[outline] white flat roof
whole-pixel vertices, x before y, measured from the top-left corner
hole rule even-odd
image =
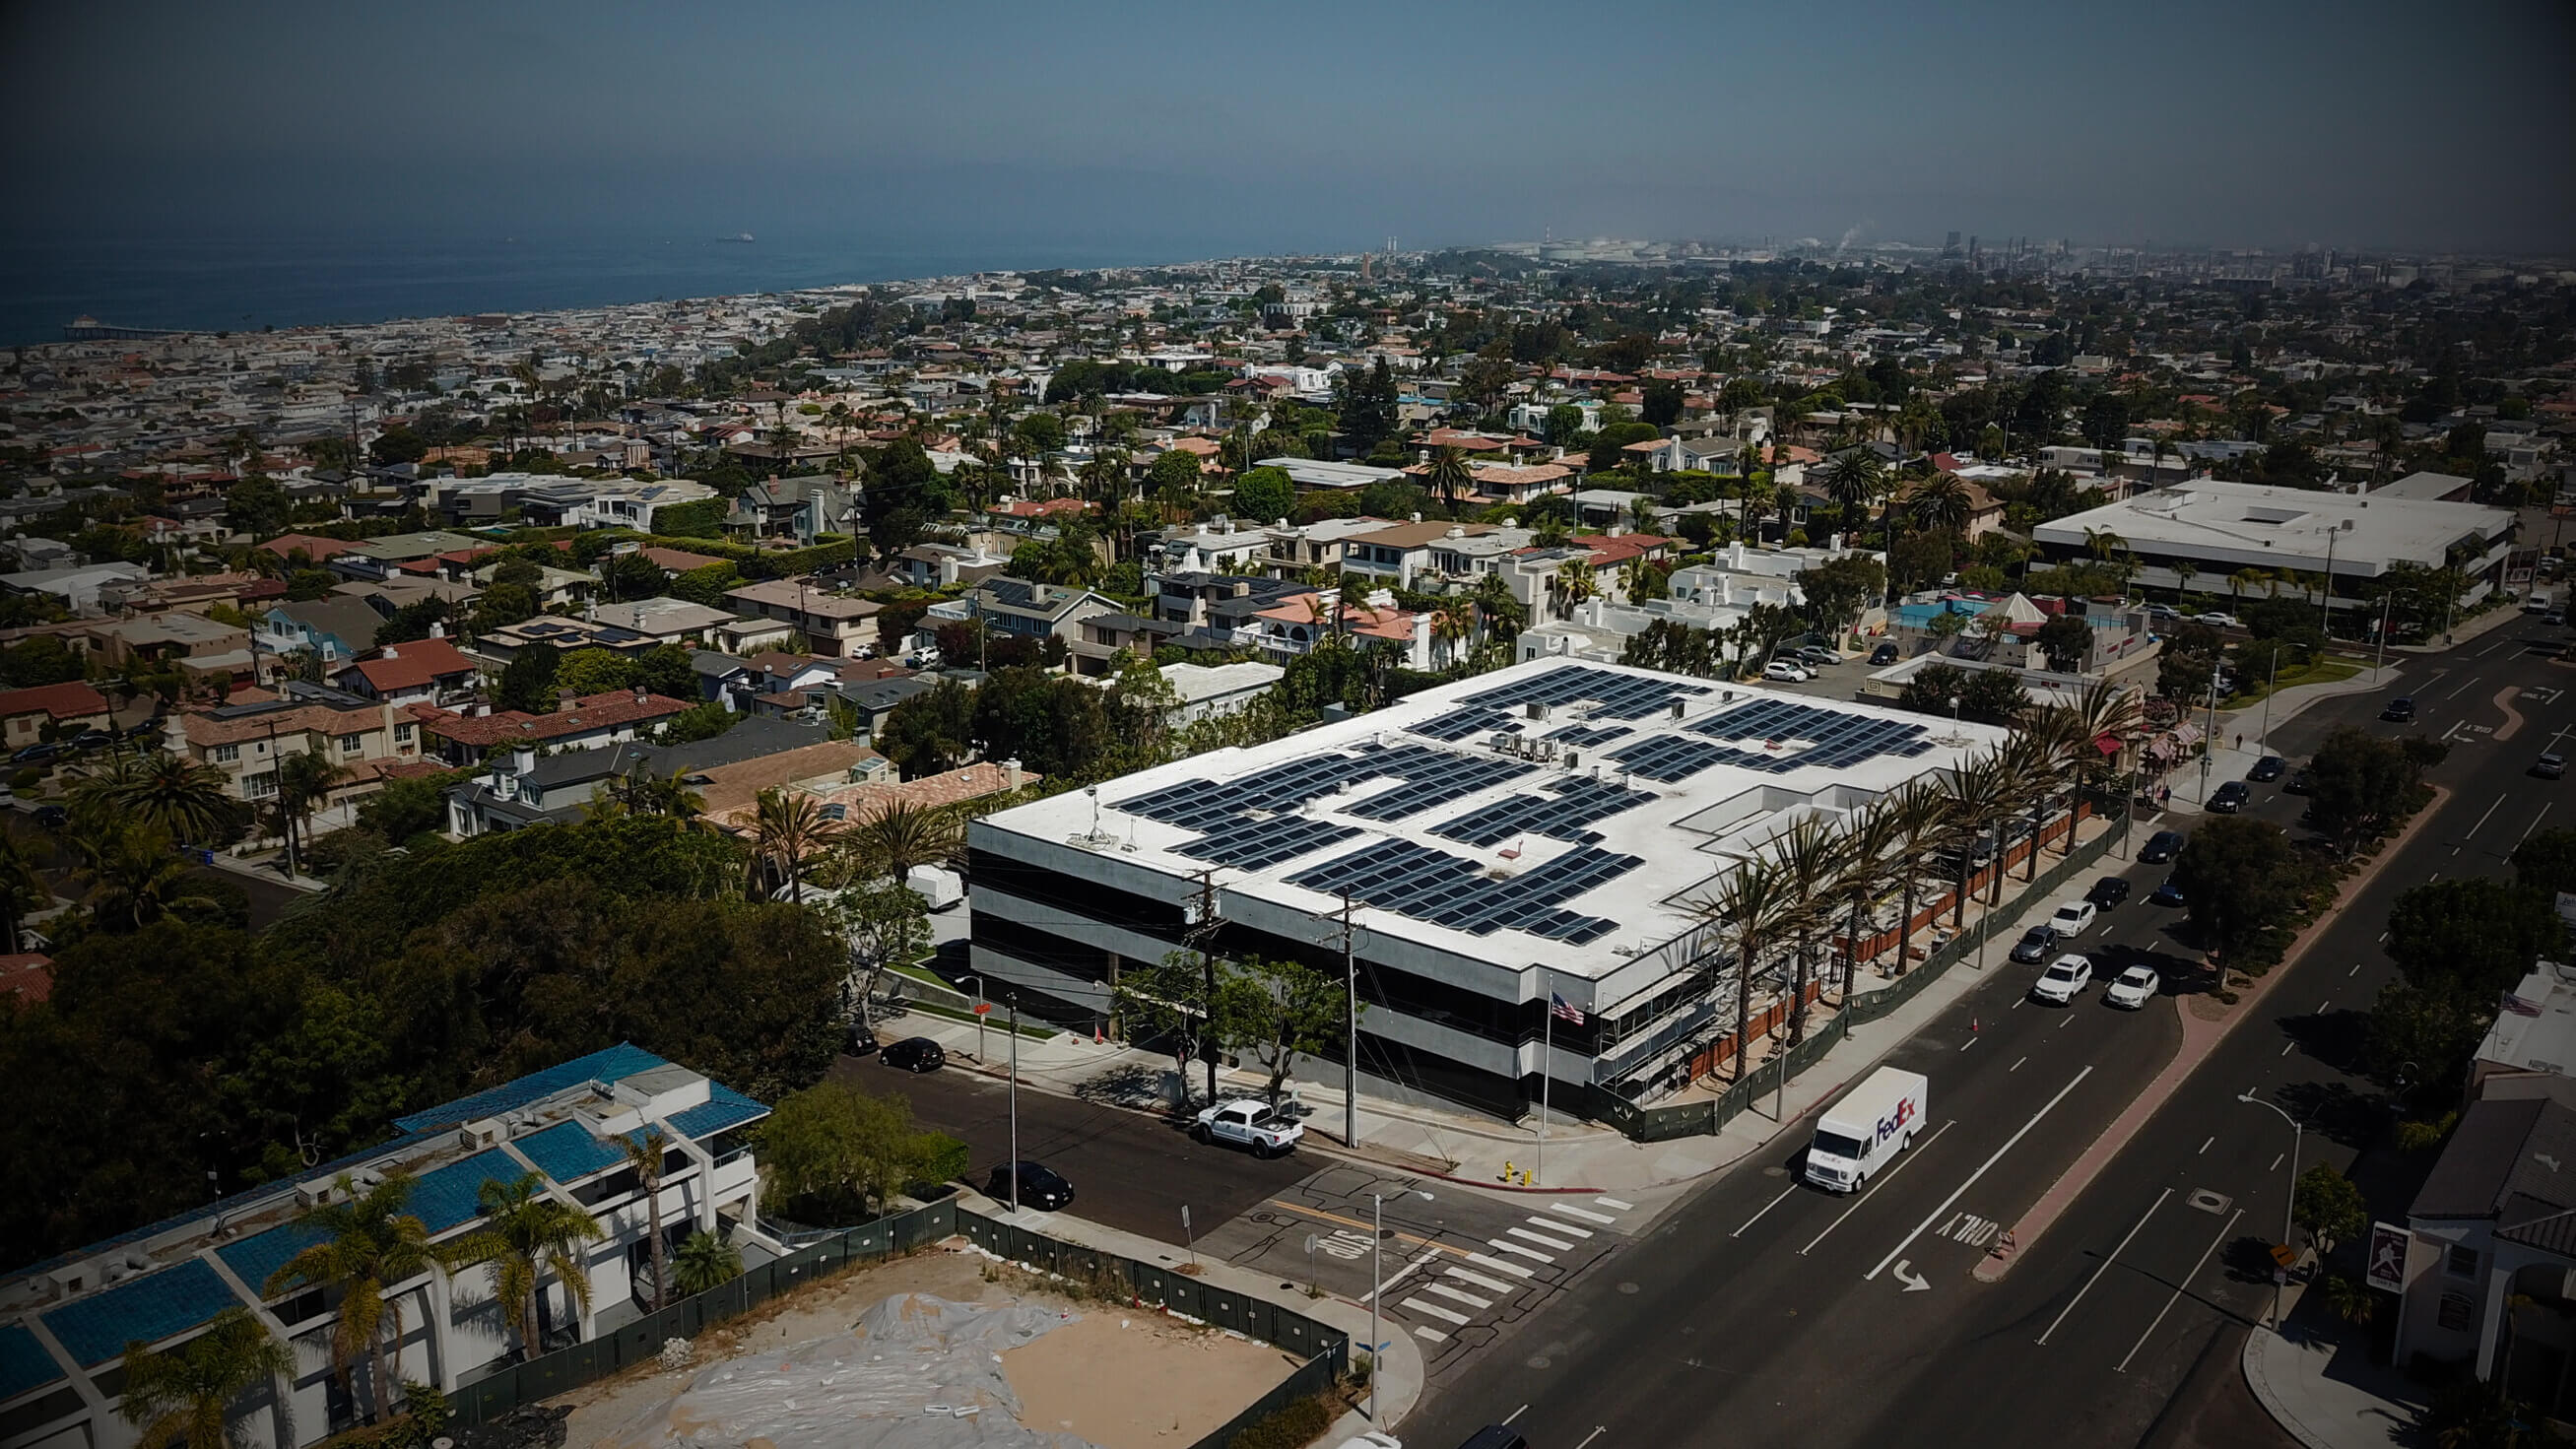
[[[2513,526],[2513,511],[2489,506],[2195,479],[2042,524],[2033,531],[2041,543],[2080,548],[2088,530],[2110,530],[2140,552],[2178,554],[2237,566],[2323,568],[2330,538],[2336,571],[2374,574],[2399,561],[2440,567],[2449,546],[2473,537],[2481,551]]]
[[[1845,812],[1911,778],[1956,765],[2001,743],[2006,731],[1869,704],[1821,699],[1606,664],[1542,658],[1427,690],[1376,711],[1258,746],[1215,751],[1102,784],[1095,799],[1074,791],[988,816],[981,828],[1101,853],[1104,862],[1172,877],[1177,900],[1210,868],[1223,897],[1268,903],[1267,919],[1294,920],[1336,909],[1347,887],[1371,932],[1516,970],[1535,965],[1596,980],[1694,927],[1690,907],[1737,858],[1806,812]]]

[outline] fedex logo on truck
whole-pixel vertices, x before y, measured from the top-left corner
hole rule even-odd
[[[1916,1105],[1913,1099],[1908,1098],[1899,1102],[1895,1110],[1880,1120],[1876,1128],[1876,1140],[1882,1142],[1900,1133],[1915,1117]]]

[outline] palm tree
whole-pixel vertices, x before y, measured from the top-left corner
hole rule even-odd
[[[317,745],[299,753],[286,755],[277,761],[277,809],[285,830],[290,873],[300,873],[299,838],[303,826],[317,807],[327,801],[329,794],[346,772],[327,757]]]
[[[330,1347],[335,1372],[353,1398],[352,1369],[362,1356],[369,1363],[371,1418],[390,1414],[401,1388],[384,1351],[387,1336],[399,1345],[404,1335],[401,1297],[387,1292],[439,1265],[440,1257],[421,1218],[404,1210],[414,1184],[410,1175],[396,1171],[362,1191],[346,1172],[336,1178],[331,1200],[300,1212],[293,1221],[298,1230],[321,1235],[270,1275],[263,1286],[263,1296],[274,1298],[301,1286],[334,1290],[339,1301]]]
[[[1438,610],[1433,617],[1431,631],[1432,639],[1438,644],[1441,664],[1445,667],[1457,663],[1458,644],[1468,636],[1471,626],[1469,621],[1472,610],[1462,610],[1454,606]]]
[[[165,831],[112,814],[85,811],[66,837],[80,860],[73,872],[97,921],[111,931],[130,932],[161,918],[174,906],[205,906],[208,898],[191,890],[190,863],[176,854]]]
[[[2008,779],[1998,767],[1995,755],[1988,754],[1966,762],[1953,770],[1944,783],[1949,805],[1946,834],[1959,859],[1953,901],[1953,930],[1964,928],[1964,913],[1975,843],[1989,831],[1991,822],[2011,807]],[[2001,876],[2001,834],[1996,830],[1995,870]]]
[[[963,822],[952,809],[906,801],[891,803],[873,818],[847,832],[847,846],[869,872],[902,882],[915,866],[940,864],[955,856],[963,840]]]
[[[1854,813],[1847,827],[1844,850],[1828,892],[1845,903],[1845,966],[1842,984],[1842,998],[1846,1004],[1855,989],[1861,932],[1888,878],[1892,859],[1896,858],[1901,835],[1899,818],[1885,797]]]
[[[1788,1044],[1794,1047],[1804,1039],[1808,1011],[1807,988],[1813,956],[1813,932],[1827,921],[1849,841],[1819,816],[1811,815],[1797,821],[1775,841],[1778,857],[1793,906],[1787,928],[1794,937]]]
[[[1472,488],[1474,481],[1472,469],[1464,453],[1454,446],[1444,445],[1435,450],[1425,472],[1425,483],[1448,511],[1455,515],[1460,499]]]
[[[290,1376],[296,1367],[292,1350],[272,1335],[248,1309],[237,1305],[220,1310],[202,1334],[169,1351],[155,1351],[138,1342],[129,1344],[124,1355],[120,1415],[139,1429],[138,1449],[229,1449],[231,1407],[249,1389]]]
[[[1698,915],[1719,927],[1736,955],[1735,1080],[1745,1077],[1750,1017],[1751,981],[1762,951],[1771,945],[1792,918],[1796,904],[1789,893],[1787,877],[1776,863],[1757,855],[1742,862],[1710,896],[1692,904]]]
[[[840,822],[826,817],[823,805],[814,797],[801,791],[790,793],[773,786],[758,793],[753,829],[755,866],[771,873],[774,881],[784,885],[795,903],[802,905],[802,880],[805,862],[837,845],[846,831]]]
[[[1971,505],[1964,483],[1954,475],[1945,473],[1924,481],[1913,490],[1908,499],[1908,508],[1915,526],[1926,531],[1956,534],[1964,532],[1968,521]]]
[[[666,1157],[672,1147],[671,1139],[660,1127],[651,1126],[612,1140],[635,1171],[647,1204],[653,1283],[653,1309],[657,1310],[666,1305],[672,1283],[660,1198],[660,1189]]]
[[[1569,618],[1584,603],[1597,596],[1599,591],[1597,577],[1591,565],[1580,561],[1569,561],[1560,566],[1555,581],[1560,603],[1560,616]]]
[[[2177,558],[2171,562],[2171,569],[2177,580],[2178,601],[2187,599],[2192,580],[2199,570],[2187,559]]]
[[[2016,805],[2027,807],[2030,838],[2024,881],[2035,881],[2048,805],[2055,796],[2064,764],[2058,747],[2062,731],[2045,723],[2055,716],[2042,716],[2015,730],[2000,750]],[[1999,870],[1995,899],[2000,903],[2001,881]]]
[[[703,1229],[694,1233],[680,1245],[675,1266],[675,1285],[684,1294],[693,1295],[710,1291],[741,1275],[742,1267],[739,1253],[712,1233]]]
[[[54,897],[42,873],[43,858],[27,839],[12,831],[0,830],[0,926],[6,926],[6,951],[17,952],[24,919],[29,912],[49,906]]]
[[[2127,541],[2113,529],[2087,527],[2083,531],[2083,541],[2085,549],[2097,562],[2108,563],[2116,553],[2123,551],[2127,548]]]
[[[1838,457],[1824,470],[1824,489],[1842,510],[1846,532],[1857,536],[1866,522],[1868,510],[1882,492],[1884,485],[1884,466],[1873,448],[1854,448]]]
[[[552,1195],[539,1175],[531,1171],[510,1182],[487,1178],[477,1196],[484,1225],[450,1246],[451,1262],[458,1266],[489,1263],[493,1270],[495,1295],[520,1331],[524,1354],[532,1358],[542,1353],[548,1313],[542,1278],[550,1271],[561,1283],[576,1313],[587,1313],[590,1300],[590,1277],[578,1251],[580,1244],[605,1236],[602,1228],[591,1214]]]
[[[1898,970],[1900,975],[1907,969],[1915,902],[1924,873],[1934,853],[1951,839],[1951,800],[1942,787],[1929,779],[1917,778],[1897,788],[1882,801],[1890,818],[1890,851],[1896,864],[1901,900]]]
[[[675,767],[666,777],[646,770],[640,757],[632,769],[611,778],[607,788],[609,804],[626,813],[649,816],[666,816],[686,821],[692,820],[705,810],[704,797],[687,783],[691,767]]]

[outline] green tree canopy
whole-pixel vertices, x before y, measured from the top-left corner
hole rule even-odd
[[[1260,523],[1266,523],[1290,516],[1295,507],[1295,489],[1287,473],[1277,467],[1258,467],[1245,472],[1236,482],[1231,509],[1233,516]]]

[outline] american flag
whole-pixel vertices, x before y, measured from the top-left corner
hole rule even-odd
[[[1586,1019],[1584,1011],[1566,1001],[1561,995],[1551,992],[1550,1010],[1553,1015],[1577,1025],[1583,1024]]]
[[[2544,1012],[2540,1005],[2507,991],[2503,997],[2502,1006],[2505,1011],[2525,1017],[2540,1017]]]

